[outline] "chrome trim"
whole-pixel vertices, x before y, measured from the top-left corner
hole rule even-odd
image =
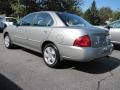
[[[27,40],[27,38],[26,38],[15,36],[15,38],[17,38]]]
[[[40,41],[31,39],[27,39],[30,41],[40,43]]]

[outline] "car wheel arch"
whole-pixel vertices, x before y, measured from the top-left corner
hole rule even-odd
[[[6,48],[11,49],[15,48],[14,47],[14,44],[12,42],[8,32],[5,32],[4,35],[4,43],[6,47]],[[7,46],[6,41],[6,40],[7,39],[9,39],[8,43],[10,44]]]
[[[42,43],[41,48],[42,53],[44,48],[47,44],[52,44],[56,46],[55,43],[54,43],[51,41],[46,41]]]
[[[9,35],[9,33],[7,32],[4,33],[4,39],[6,35]]]
[[[43,46],[42,49],[43,47],[42,51],[43,59],[46,65],[52,68],[56,68],[62,65],[61,64],[62,59],[59,51],[57,47],[54,43],[50,41],[45,41],[47,42],[44,42],[42,46]],[[56,57],[54,64],[51,65],[47,63],[44,57],[45,57],[44,54],[45,56],[44,52],[46,51],[46,48],[50,48],[54,49]]]

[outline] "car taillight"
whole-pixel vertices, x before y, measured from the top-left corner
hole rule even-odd
[[[83,36],[82,36],[78,38],[75,40],[73,45],[75,46],[82,47],[90,47],[91,45],[91,41],[89,36],[87,35]]]

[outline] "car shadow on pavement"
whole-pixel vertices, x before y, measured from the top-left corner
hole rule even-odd
[[[28,49],[22,47],[21,49],[26,52],[31,53],[29,54],[33,54],[41,58],[42,58],[42,54]]]
[[[24,90],[22,89],[13,82],[1,74],[0,75],[0,90]]]
[[[112,57],[108,58],[104,58],[96,60],[89,62],[80,62],[68,61],[64,61],[63,65],[62,65],[61,69],[67,69],[71,68],[73,70],[81,71],[92,74],[101,74],[109,72],[117,68],[120,64],[120,59],[114,58],[115,57]]]
[[[104,57],[106,58],[97,59],[90,62],[82,62],[70,61],[66,60],[62,62],[62,66],[60,66],[59,68],[55,68],[60,70],[61,69],[70,69],[74,70],[81,71],[88,73],[95,74],[100,74],[109,72],[117,68],[118,66],[119,68],[120,63],[120,59],[113,57],[108,57],[110,58]],[[22,49],[22,50],[27,52],[31,54],[33,54],[41,58],[42,58],[42,54],[36,52],[23,48]]]

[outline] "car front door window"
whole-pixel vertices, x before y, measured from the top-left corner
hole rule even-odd
[[[21,25],[19,26],[31,26],[35,17],[35,15],[37,14],[33,13],[31,14],[30,14],[26,16],[21,20],[19,24]]]

